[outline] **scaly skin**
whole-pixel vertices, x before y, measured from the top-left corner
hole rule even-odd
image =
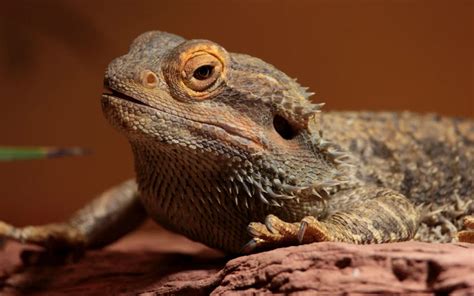
[[[417,240],[451,242],[464,217],[474,212],[474,124],[472,120],[406,113],[338,112],[320,113],[322,105],[312,103],[305,88],[272,66],[256,58],[241,54],[230,53],[215,43],[203,40],[187,40],[175,35],[156,31],[143,34],[132,43],[129,53],[112,61],[105,74],[105,86],[109,92],[103,95],[101,106],[108,121],[129,139],[135,157],[136,181],[128,181],[103,195],[64,223],[26,228],[16,228],[7,224],[0,224],[0,233],[11,238],[44,245],[49,248],[60,246],[91,248],[108,244],[135,227],[148,215],[161,224],[190,238],[231,253],[245,252],[294,244],[322,241],[340,241],[356,243],[379,243],[413,239],[418,229]],[[461,240],[472,241],[472,231],[466,230],[458,235]],[[472,227],[473,221],[466,217],[466,226]]]

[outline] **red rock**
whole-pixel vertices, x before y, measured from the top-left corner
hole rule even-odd
[[[360,246],[338,243],[322,243],[277,249],[272,251],[229,259],[217,252],[179,236],[166,232],[152,233],[143,231],[132,235],[103,250],[88,252],[85,257],[75,263],[53,266],[35,266],[23,267],[18,259],[21,251],[28,247],[13,243],[8,243],[5,250],[0,252],[0,295],[12,295],[32,292],[36,295],[137,295],[183,294],[188,295],[217,295],[274,293],[303,295],[307,294],[354,295],[378,293],[429,295],[474,295],[474,244],[431,244],[415,242]]]

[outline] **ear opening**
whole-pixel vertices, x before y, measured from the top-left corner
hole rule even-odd
[[[292,139],[298,135],[298,130],[293,126],[291,124],[288,120],[283,117],[279,115],[275,115],[273,119],[273,126],[276,132],[283,138],[287,140],[291,140]]]

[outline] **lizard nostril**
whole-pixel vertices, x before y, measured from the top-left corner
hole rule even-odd
[[[158,79],[157,75],[153,72],[149,70],[144,70],[142,73],[142,83],[145,87],[150,88],[155,88],[158,83]]]

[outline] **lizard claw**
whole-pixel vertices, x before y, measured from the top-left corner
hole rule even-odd
[[[330,232],[325,224],[319,221],[314,216],[307,216],[302,219],[301,222],[291,223],[283,221],[274,215],[268,215],[263,223],[253,222],[248,225],[248,233],[254,238],[242,248],[248,252],[250,252],[256,249],[266,249],[315,242],[330,241],[332,237]]]
[[[327,228],[324,226],[323,222],[318,221],[315,217],[311,216],[307,216],[303,218],[300,224],[300,230],[299,234],[298,239],[301,239],[300,243],[316,242],[331,241],[331,235]],[[306,241],[304,241],[305,236],[306,234]]]
[[[254,239],[244,246],[245,250],[256,249],[260,250],[299,244],[297,236],[298,235],[299,223],[290,223],[283,221],[274,215],[268,215],[263,223],[253,222],[248,225],[248,232]]]
[[[272,215],[268,215],[265,220],[265,225],[268,230],[272,233],[274,234],[278,234],[278,232],[273,226],[273,220],[275,220],[276,216]]]
[[[248,242],[241,248],[240,253],[244,254],[248,254],[253,252],[256,248],[257,247],[257,243],[256,239],[252,239]]]
[[[300,227],[298,231],[298,242],[301,244],[303,241],[304,235],[306,231],[308,224],[306,221],[302,221],[300,224]]]

